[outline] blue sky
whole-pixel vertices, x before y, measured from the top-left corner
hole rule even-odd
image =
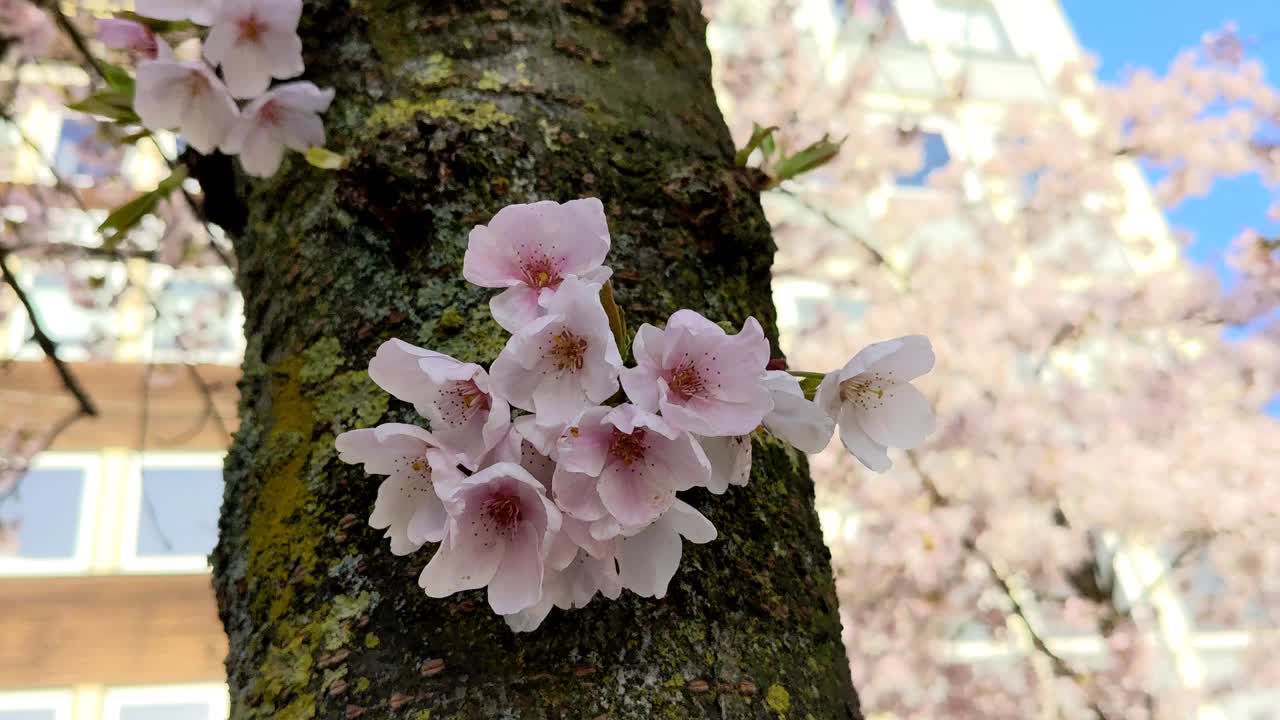
[[[1099,75],[1104,82],[1120,81],[1131,68],[1148,67],[1159,72],[1165,70],[1180,50],[1197,45],[1204,32],[1222,27],[1228,21],[1236,21],[1242,36],[1250,39],[1249,54],[1263,61],[1271,85],[1280,84],[1280,0],[1078,0],[1061,0],[1064,8],[1083,46],[1100,58]],[[1196,261],[1209,264],[1226,283],[1231,284],[1231,272],[1223,263],[1223,251],[1243,227],[1253,227],[1269,233],[1280,232],[1278,227],[1267,222],[1266,213],[1272,194],[1253,176],[1221,180],[1207,197],[1186,200],[1169,214],[1174,227],[1189,230],[1196,238],[1188,253]],[[1271,414],[1280,416],[1280,397],[1270,405]]]

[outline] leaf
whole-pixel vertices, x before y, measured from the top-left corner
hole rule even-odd
[[[148,214],[154,211],[160,201],[178,188],[187,177],[188,173],[186,166],[179,166],[153,190],[143,194],[111,212],[97,229],[104,235],[104,248],[109,251],[114,249],[127,234],[132,229]]]
[[[103,72],[104,78],[109,88],[123,94],[127,94],[131,99],[134,93],[135,82],[133,76],[125,69],[119,66],[103,62],[99,62],[100,66]]]
[[[196,25],[189,21],[171,21],[145,17],[131,11],[119,11],[114,13],[114,17],[139,23],[149,28],[152,32],[160,34],[198,29]]]
[[[71,103],[66,106],[70,109],[79,112],[105,117],[123,124],[139,124],[140,120],[132,108],[133,100],[133,92],[131,86],[127,93],[113,89],[104,90],[75,103]]]
[[[610,328],[615,338],[620,354],[624,360],[628,357],[630,346],[630,338],[627,331],[624,315],[615,300],[611,280],[605,282],[600,291],[600,299],[609,320]]]
[[[772,134],[778,130],[777,126],[762,127],[757,124],[753,123],[752,135],[747,144],[736,153],[735,162],[738,167],[745,167],[753,151],[768,141],[770,150],[764,151],[766,155],[771,154],[773,146]]]
[[[322,147],[311,147],[306,151],[305,156],[308,163],[318,168],[328,170],[338,170],[344,168],[348,161],[346,157]]]
[[[791,179],[817,168],[829,162],[836,157],[846,138],[833,143],[828,136],[824,134],[823,138],[795,153],[780,160],[773,170],[773,179],[772,186],[776,186],[786,180]]]

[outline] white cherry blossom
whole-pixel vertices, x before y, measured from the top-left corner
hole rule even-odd
[[[161,44],[156,59],[141,62],[136,72],[134,108],[145,127],[152,130],[177,130],[191,147],[204,154],[210,153],[224,141],[239,115],[239,111],[228,90],[204,62],[179,60]]]
[[[507,437],[511,425],[510,408],[506,401],[492,394],[489,375],[477,364],[461,362],[449,356],[393,339],[382,343],[369,366],[369,377],[382,388],[401,400],[412,403],[418,413],[428,420],[435,437],[457,454],[462,464],[473,470],[479,469],[482,458]],[[518,453],[511,461],[519,461]]]
[[[449,493],[462,477],[456,466],[456,459],[428,432],[415,426],[401,423],[388,423],[372,428],[344,432],[336,438],[335,445],[343,462],[363,465],[367,473],[388,476],[379,487],[374,510],[368,522],[376,529],[385,529],[393,554],[404,555],[413,552],[426,542],[437,542],[444,536],[445,512],[440,495]]]
[[[814,401],[838,424],[842,442],[866,467],[882,473],[892,466],[887,454],[887,447],[908,449],[916,447],[933,432],[935,420],[930,402],[909,382],[931,370],[935,361],[930,341],[924,336],[912,335],[872,344],[859,352],[841,369],[828,374],[819,387]]]
[[[769,388],[773,402],[773,409],[763,420],[764,426],[775,435],[805,453],[817,453],[826,448],[834,432],[835,422],[815,402],[805,399],[798,378],[784,371],[767,371],[763,379],[765,386]]]

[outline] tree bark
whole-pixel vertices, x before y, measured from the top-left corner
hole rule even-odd
[[[334,718],[860,718],[848,671],[829,560],[814,509],[813,488],[803,456],[757,432],[752,483],[717,498],[698,490],[685,498],[715,522],[720,538],[704,546],[686,544],[680,568],[664,601],[625,595],[568,613],[556,610],[534,634],[513,635],[477,591],[432,601],[415,584],[431,550],[397,558],[367,521],[380,479],[337,461],[332,439],[343,430],[417,418],[373,385],[364,369],[379,343],[395,336],[469,361],[490,363],[506,340],[487,311],[490,292],[466,285],[459,272],[469,230],[508,203],[596,196],[604,201],[611,225],[615,290],[632,329],[686,306],[737,326],[748,316],[759,318],[777,347],[769,278],[774,248],[751,171],[734,168],[732,144],[712,92],[704,23],[696,0],[530,0],[488,1],[318,0],[307,4],[303,20],[308,79],[338,92],[326,119],[331,147],[351,159],[343,171],[318,171],[293,154],[276,177],[252,183],[231,174],[224,158],[198,161],[210,211],[234,236],[248,341],[242,379],[241,426],[227,460],[220,542],[213,556],[220,613],[231,642],[227,664],[234,720]]]

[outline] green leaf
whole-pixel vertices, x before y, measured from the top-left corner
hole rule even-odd
[[[833,143],[828,136],[824,134],[823,138],[795,153],[781,159],[773,169],[773,181],[771,186],[776,186],[786,180],[791,179],[817,168],[829,162],[836,157],[846,138]]]
[[[103,72],[105,81],[110,88],[122,94],[127,94],[131,99],[133,95],[135,83],[133,76],[125,69],[119,66],[104,62],[99,62],[100,66]]]
[[[305,155],[307,162],[316,167],[327,170],[339,170],[346,166],[347,162],[347,157],[322,147],[311,147],[306,151]]]
[[[160,34],[198,29],[194,23],[187,21],[168,21],[145,17],[131,11],[119,11],[114,13],[114,17],[139,23],[149,28],[152,32]]]
[[[799,379],[800,386],[805,398],[809,400],[813,400],[822,381],[822,376],[816,377],[804,377]]]
[[[609,321],[610,328],[615,338],[620,353],[624,361],[628,356],[630,349],[630,338],[627,332],[625,320],[622,310],[615,301],[611,280],[605,282],[600,291],[599,296]]]
[[[180,165],[152,191],[143,194],[111,212],[97,230],[104,235],[104,248],[109,251],[114,249],[125,236],[148,214],[154,211],[160,201],[179,187],[188,175],[187,167]]]
[[[772,134],[779,129],[775,126],[763,127],[753,123],[752,135],[747,144],[736,153],[735,162],[738,167],[745,167],[753,151],[768,141],[770,148],[773,148]],[[772,153],[772,149],[763,152],[767,155]]]
[[[132,108],[133,100],[133,91],[131,86],[127,93],[113,89],[103,90],[78,102],[66,105],[69,109],[79,112],[105,117],[122,124],[139,124],[140,120]]]

